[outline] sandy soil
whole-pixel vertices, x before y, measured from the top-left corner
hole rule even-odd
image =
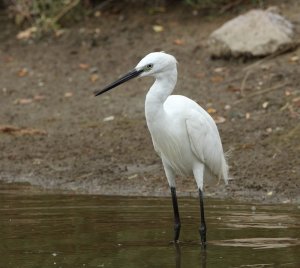
[[[185,95],[195,100],[219,120],[224,118],[225,122],[218,124],[225,151],[230,151],[229,166],[232,179],[228,187],[220,186],[206,191],[208,195],[253,201],[276,202],[299,202],[300,170],[300,90],[299,62],[300,49],[276,57],[249,61],[237,60],[210,60],[205,43],[209,34],[227,20],[244,11],[237,10],[221,15],[202,12],[193,15],[193,10],[181,5],[167,7],[166,12],[150,14],[148,7],[133,6],[129,8],[122,6],[104,10],[100,17],[90,19],[66,30],[61,37],[47,37],[40,41],[28,42],[16,41],[16,29],[1,16],[0,47],[0,166],[0,180],[8,182],[25,182],[47,189],[69,190],[81,193],[128,195],[170,195],[159,157],[154,152],[144,117],[144,101],[145,95],[152,82],[151,78],[134,80],[105,95],[95,98],[92,93],[94,89],[100,88],[135,66],[144,55],[152,51],[165,51],[174,55],[179,63],[179,81],[174,93]],[[281,7],[284,14],[293,21],[298,29],[300,8],[298,1],[290,1]],[[182,195],[196,195],[196,186],[193,178],[178,178],[177,192]],[[153,32],[153,24],[165,27],[163,32]]]

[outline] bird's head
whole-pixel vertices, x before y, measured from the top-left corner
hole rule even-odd
[[[175,58],[171,55],[163,52],[152,52],[144,57],[137,65],[133,70],[124,75],[120,78],[114,82],[110,84],[101,90],[95,92],[95,97],[119,85],[136,77],[151,76],[156,77],[170,70],[176,70],[176,66],[177,62]]]
[[[172,55],[162,52],[152,52],[144,57],[137,65],[135,68],[137,70],[142,70],[140,77],[147,76],[152,76],[156,77],[158,74],[163,73],[169,70],[173,70],[176,66],[177,61],[176,60]]]

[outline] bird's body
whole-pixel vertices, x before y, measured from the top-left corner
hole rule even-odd
[[[172,195],[175,222],[174,229],[175,233],[174,237],[174,241],[178,241],[180,230],[180,221],[176,195],[176,188],[175,175],[194,176],[199,190],[201,213],[201,223],[200,230],[202,245],[206,244],[206,227],[204,217],[203,194],[203,183],[213,178],[223,179],[226,184],[228,180],[228,168],[224,155],[221,141],[217,127],[214,121],[208,113],[194,101],[186,97],[179,95],[171,95],[177,82],[177,63],[175,58],[168,54],[161,52],[155,52],[149,54],[140,61],[133,71],[130,72],[102,90],[95,94],[98,95],[103,93],[128,80],[137,76],[152,76],[156,79],[147,94],[145,104],[145,114],[148,128],[150,132],[155,150],[161,158]]]
[[[198,186],[202,191],[204,178],[208,180],[215,178],[223,178],[227,184],[227,165],[224,157],[222,145],[217,127],[211,116],[200,106],[192,100],[184,96],[178,95],[170,95],[173,91],[177,81],[177,74],[176,61],[174,57],[170,55],[169,59],[173,68],[166,69],[158,74],[155,82],[147,93],[145,104],[145,113],[148,128],[150,132],[155,150],[161,157],[166,173],[174,172],[178,174],[187,176],[194,175]],[[203,164],[203,176],[195,176],[196,169]],[[169,185],[175,187],[175,180],[174,176],[167,176]]]
[[[166,168],[172,168],[177,175],[189,176],[193,175],[193,169],[199,164],[203,164],[205,169],[203,178],[206,182],[215,178],[222,179],[227,183],[227,167],[223,152],[220,138],[215,123],[208,113],[195,102],[186,97],[178,95],[170,95],[163,104],[163,108],[159,114],[151,120],[147,120],[147,124],[150,132],[155,150],[161,158]],[[196,182],[203,190],[203,181]]]
[[[173,169],[176,174],[184,176],[188,176],[192,175],[193,165],[197,160],[191,149],[190,142],[186,126],[186,119],[181,115],[186,114],[186,110],[182,102],[178,102],[179,96],[170,96],[163,105],[163,112],[155,119],[158,119],[147,123],[152,139],[155,150],[161,158],[164,164]],[[178,103],[178,109],[175,108],[177,101]]]

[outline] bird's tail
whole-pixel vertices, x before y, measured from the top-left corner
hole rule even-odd
[[[228,172],[229,168],[227,162],[227,160],[225,159],[227,159],[229,154],[227,153],[223,155],[222,160],[222,165],[221,172],[222,172],[221,176],[223,179],[226,185],[228,184]]]

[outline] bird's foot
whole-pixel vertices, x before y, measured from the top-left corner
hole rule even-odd
[[[205,250],[206,250],[207,244],[205,240],[205,242],[201,240],[201,248]]]

